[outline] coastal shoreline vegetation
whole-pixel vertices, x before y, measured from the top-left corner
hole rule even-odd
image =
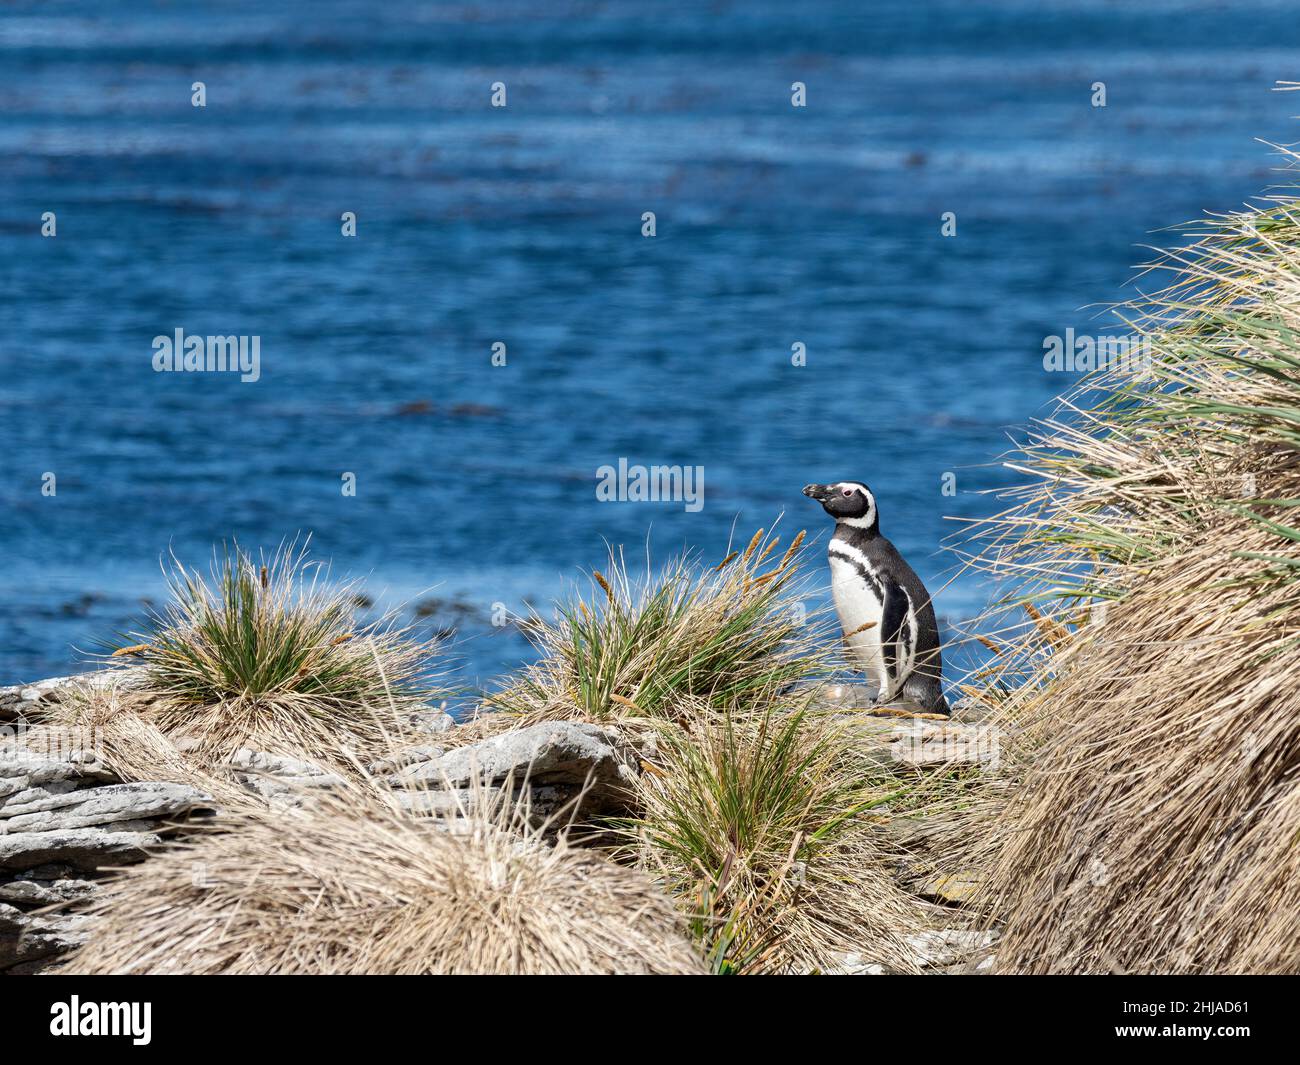
[[[1003,768],[949,824],[949,861],[981,870],[981,884],[970,903],[1001,930],[998,971],[1028,973],[1294,973],[1300,965],[1300,848],[1300,718],[1297,707],[1300,462],[1300,199],[1284,187],[1255,207],[1184,226],[1185,245],[1161,255],[1144,272],[1158,290],[1118,309],[1153,356],[1139,372],[1104,373],[1085,379],[1012,462],[1032,480],[1009,510],[977,528],[971,562],[1015,586],[984,620],[984,631],[998,631],[999,658],[971,690],[994,710],[1004,739]],[[1298,157],[1282,151],[1289,171]]]
[[[590,592],[525,621],[542,657],[502,685],[467,722],[421,722],[436,694],[438,648],[388,623],[360,626],[348,605],[354,589],[334,583],[293,544],[259,561],[237,548],[217,556],[211,579],[174,567],[171,606],[118,648],[110,676],[52,704],[33,724],[56,729],[102,728],[107,768],[124,781],[175,781],[199,788],[217,812],[72,907],[90,920],[83,945],[51,965],[66,972],[653,972],[730,974],[930,971],[917,946],[956,931],[997,951],[980,963],[999,972],[1295,972],[1300,956],[1300,722],[1293,679],[1300,662],[1300,402],[1300,200],[1285,191],[1242,213],[1197,222],[1187,243],[1150,266],[1165,287],[1120,308],[1151,360],[1087,377],[1007,464],[1028,478],[1005,512],[973,528],[966,561],[1009,589],[970,634],[993,658],[954,685],[962,696],[958,721],[886,716],[829,694],[835,643],[807,602],[803,534],[785,542],[763,529],[715,565],[688,556],[638,579],[619,554],[591,575]],[[898,743],[944,741],[964,727],[997,737],[998,759],[972,766],[897,758]],[[315,766],[310,793],[248,787],[249,768],[270,758]],[[491,758],[527,738],[528,770],[489,782]],[[557,789],[577,750],[594,750],[577,791]]]

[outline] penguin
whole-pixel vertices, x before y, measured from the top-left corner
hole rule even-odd
[[[802,493],[820,503],[837,524],[828,548],[833,598],[850,659],[878,686],[877,704],[886,704],[902,697],[927,712],[947,715],[951,712],[942,690],[942,661],[938,628],[930,596],[918,576],[879,529],[876,500],[870,489],[861,482],[847,481],[830,484],[808,484]]]

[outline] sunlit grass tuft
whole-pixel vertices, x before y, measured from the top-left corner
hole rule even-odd
[[[174,562],[168,576],[170,603],[154,617],[152,631],[132,634],[123,661],[138,667],[139,686],[154,698],[153,719],[164,732],[226,755],[241,746],[336,761],[342,746],[365,749],[382,743],[386,734],[400,730],[403,716],[431,695],[430,657],[434,646],[413,639],[389,619],[363,625],[356,617],[354,584],[332,581],[325,567],[308,559],[305,548],[289,545],[258,561],[237,547],[217,555],[207,577]]]
[[[797,577],[802,531],[780,555],[779,538],[759,530],[743,552],[732,552],[718,566],[708,567],[691,558],[674,561],[664,571],[636,581],[621,556],[612,556],[606,571],[592,571],[593,596],[559,605],[554,621],[532,618],[529,629],[543,657],[493,700],[495,705],[531,719],[573,717],[594,720],[671,715],[680,699],[695,697],[720,706],[761,702],[798,681],[825,671],[826,655],[816,647],[815,628]]]
[[[904,971],[911,966],[900,939],[903,930],[918,923],[911,904],[891,878],[891,862],[898,860],[868,812],[890,800],[891,794],[862,774],[852,734],[825,714],[809,710],[807,698],[777,702],[759,709],[725,711],[699,701],[686,701],[657,735],[657,758],[646,766],[635,788],[640,814],[622,824],[623,856],[659,876],[692,920],[692,928],[712,971],[719,973],[808,972],[835,965],[837,958],[853,953]]]

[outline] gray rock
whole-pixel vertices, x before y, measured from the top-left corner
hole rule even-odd
[[[484,785],[493,790],[512,779],[517,793],[526,786],[534,821],[571,806],[581,795],[580,809],[573,809],[575,816],[614,811],[625,807],[629,794],[628,785],[634,778],[635,753],[615,730],[587,723],[550,722],[512,730],[398,769],[385,779],[395,789],[410,791],[413,797],[404,801],[413,807],[436,808],[442,800],[419,797],[423,791],[442,789],[461,791]]]
[[[240,748],[231,758],[236,780],[249,790],[276,805],[298,806],[312,790],[337,788],[344,783],[342,777],[313,763],[290,757]]]
[[[874,707],[877,689],[865,684],[846,682],[823,683],[819,682],[815,686],[818,705],[825,708],[850,710],[855,709],[865,709]]]
[[[978,893],[983,883],[983,877],[978,870],[965,870],[959,869],[950,873],[941,873],[924,879],[916,888],[918,894],[925,898],[944,903],[956,905],[968,904]]]
[[[13,880],[0,881],[0,901],[27,908],[72,902],[88,898],[97,889],[93,880],[64,878],[58,879],[41,879],[28,874],[21,874]]]
[[[823,971],[823,975],[886,975],[889,971],[884,965],[871,961],[860,954],[854,953],[840,955]]]
[[[28,913],[6,903],[0,903],[0,971],[21,963],[29,963],[56,955],[84,943],[88,934],[88,925],[93,919],[83,915],[64,915]]]
[[[196,809],[211,809],[211,799],[189,786],[171,783],[122,783],[105,768],[95,747],[83,747],[81,736],[55,729],[19,727],[0,738],[0,833],[50,832],[104,825],[137,824],[152,828],[154,821],[182,816]]]
[[[537,784],[562,783],[581,786],[590,779],[595,786],[616,784],[631,778],[626,749],[616,731],[589,723],[549,722],[506,732],[467,746],[451,750],[439,758],[400,770],[389,779],[395,785],[417,783],[456,788],[468,787],[477,782],[497,784],[511,777]]]
[[[161,846],[163,826],[213,809],[212,799],[195,788],[171,782],[124,783],[104,767],[99,734],[33,723],[39,712],[77,686],[117,682],[125,671],[74,678],[54,678],[39,684],[0,690],[0,972],[35,972],[86,938],[88,916],[45,910],[86,899],[97,890],[93,875],[103,869],[146,859],[151,849]],[[245,766],[251,773],[265,769],[321,775],[321,770],[298,763],[262,764],[252,755]]]
[[[445,748],[438,746],[421,745],[408,748],[398,752],[390,757],[383,758],[371,763],[367,768],[374,775],[384,776],[395,773],[413,766],[419,765],[440,759],[445,752]]]
[[[443,789],[400,789],[394,794],[401,807],[413,813],[452,817],[460,816],[473,812],[484,802],[495,804],[502,800],[500,791],[473,788]],[[526,796],[522,788],[515,788],[507,800],[511,805],[524,800],[532,824],[539,825],[572,804],[579,789],[557,785],[528,786]]]
[[[49,788],[56,785],[66,785],[68,789],[89,783],[114,781],[118,779],[105,766],[94,735],[86,736],[74,731],[21,725],[0,727],[0,801],[31,788]]]
[[[0,722],[16,721],[29,716],[40,708],[41,704],[58,698],[59,693],[75,682],[73,677],[59,677],[36,682],[32,684],[0,687]]]
[[[960,929],[944,929],[910,934],[904,937],[904,941],[913,954],[918,965],[924,969],[933,969],[946,967],[961,963],[973,965],[980,961],[996,942],[998,937],[997,932]]]
[[[476,793],[473,789],[429,789],[399,789],[395,794],[396,801],[404,809],[413,813],[443,816],[455,816],[463,812],[467,813],[475,809],[483,792]]]
[[[24,870],[50,863],[57,863],[81,871],[93,871],[105,866],[127,864],[145,859],[151,849],[161,845],[162,837],[155,832],[111,831],[89,828],[59,831],[0,833],[0,870]]]
[[[982,703],[968,697],[962,697],[951,701],[951,720],[955,722],[974,724],[984,723],[996,716],[997,711],[994,706]]]
[[[2,974],[7,976],[26,975],[33,975],[41,973],[48,969],[50,964],[49,960],[44,959],[34,961],[15,964],[2,969]]]
[[[229,759],[230,767],[240,771],[266,773],[289,778],[302,778],[321,775],[325,775],[327,771],[314,763],[292,757],[253,750],[248,748],[239,748]]]
[[[0,824],[7,833],[44,832],[131,822],[174,819],[198,810],[210,811],[214,808],[211,798],[191,787],[175,783],[156,782],[148,783],[114,784],[75,790],[65,790],[61,787],[28,789],[0,802]]]
[[[443,709],[437,707],[412,714],[408,720],[411,726],[416,732],[439,734],[446,732],[455,725],[455,720]]]

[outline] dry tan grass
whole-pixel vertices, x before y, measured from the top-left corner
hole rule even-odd
[[[1261,595],[1256,585],[1222,588],[1224,572],[1235,568],[1230,544],[1275,548],[1246,523],[1236,523],[1156,568],[1052,685],[1049,704],[1063,718],[1035,754],[1032,772],[1002,816],[1007,819],[991,874],[990,906],[1009,921],[998,955],[1001,969],[1020,972],[1293,972],[1300,968],[1300,846],[1300,694],[1295,680],[1300,663],[1295,647],[1300,617],[1288,590]]]
[[[380,757],[392,757],[428,738],[412,731],[404,712],[390,705],[388,712],[363,710],[350,718],[346,728],[337,723],[302,744],[302,733],[293,728],[277,736],[272,744],[264,734],[243,731],[238,720],[223,724],[220,745],[200,741],[161,714],[159,697],[148,688],[140,688],[122,678],[92,676],[91,682],[71,687],[41,714],[40,722],[72,733],[93,745],[108,768],[124,781],[166,781],[190,785],[219,801],[225,807],[260,801],[235,775],[252,773],[231,758],[241,749],[238,738],[250,742],[243,750],[270,752],[307,762],[363,785],[369,784],[365,765]],[[370,723],[365,732],[352,726],[369,715]]]
[[[45,713],[43,720],[55,727],[71,730],[95,747],[107,768],[127,782],[166,781],[190,785],[225,804],[250,802],[249,792],[235,782],[226,767],[209,759],[183,751],[159,728],[154,719],[152,697],[112,681],[73,687]]]
[[[484,799],[471,805],[471,816],[458,824],[407,814],[372,790],[322,796],[299,810],[245,810],[222,819],[219,826],[122,873],[91,907],[98,920],[89,943],[72,955],[62,971],[78,974],[690,974],[704,971],[670,901],[649,878],[561,840],[552,848],[528,828],[524,813]]]
[[[1006,925],[997,965],[1011,972],[1296,972],[1300,963],[1300,635],[1300,430],[1300,208],[1284,197],[1253,213],[1203,223],[1198,242],[1155,266],[1174,275],[1170,288],[1129,313],[1153,346],[1157,362],[1145,378],[1118,371],[1087,381],[1013,464],[1037,480],[1017,506],[988,525],[982,563],[1000,576],[1021,578],[1017,597],[997,619],[1000,659],[969,690],[1009,725],[1003,772],[965,808],[949,863],[988,869],[985,912]]]

